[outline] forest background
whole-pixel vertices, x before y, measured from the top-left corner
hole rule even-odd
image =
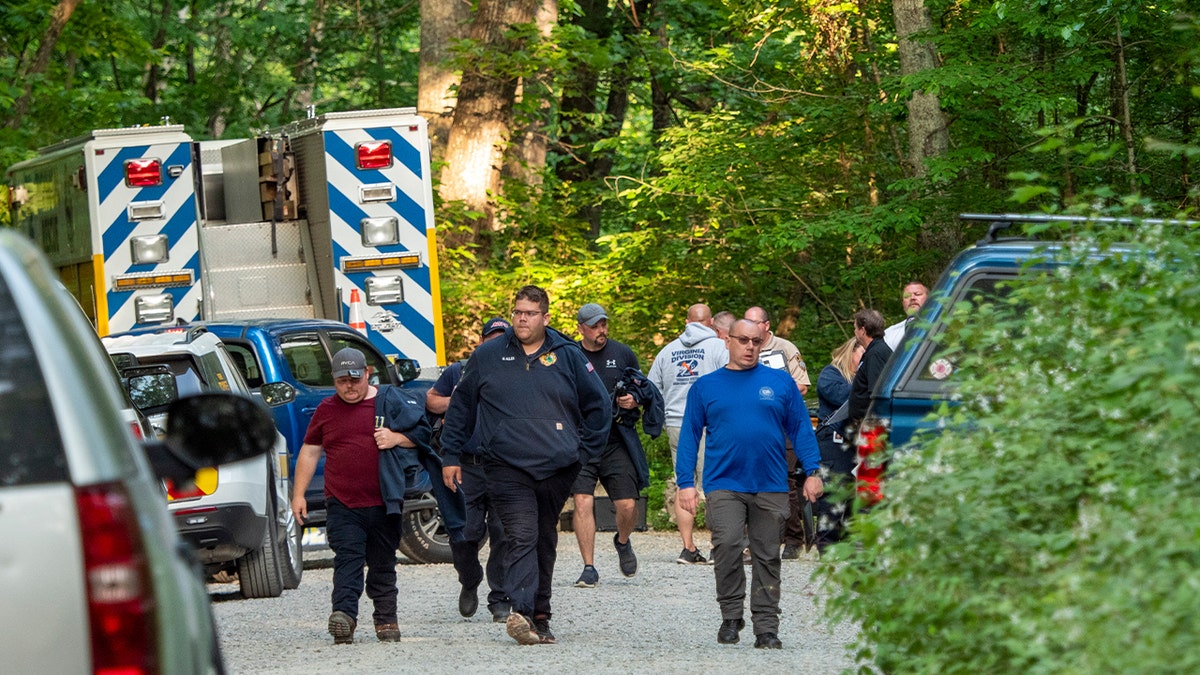
[[[687,306],[703,300],[715,311],[761,305],[771,313],[773,329],[802,348],[814,381],[833,347],[851,335],[851,314],[862,306],[881,310],[890,323],[901,318],[899,290],[910,278],[932,284],[949,256],[982,233],[955,218],[958,213],[1088,209],[1116,213],[1191,210],[1197,197],[1190,176],[1200,80],[1196,7],[1187,1],[1099,0],[475,0],[256,0],[14,0],[0,5],[0,167],[31,157],[36,148],[98,128],[157,123],[167,116],[197,139],[246,137],[316,111],[413,106],[429,120],[434,151],[444,318],[450,359],[470,353],[485,317],[507,314],[514,288],[533,282],[550,290],[552,325],[573,334],[577,307],[593,300],[608,307],[612,337],[630,344],[646,366],[659,348],[682,331]]]

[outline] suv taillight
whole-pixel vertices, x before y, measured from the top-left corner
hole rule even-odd
[[[154,632],[154,603],[150,596],[151,584],[143,543],[137,528],[137,520],[124,489],[117,483],[76,488],[76,499],[82,537],[91,634],[91,649],[94,673],[111,675],[157,672],[157,648]]]
[[[204,467],[197,471],[192,481],[188,481],[178,484],[169,479],[163,479],[167,488],[169,500],[177,500],[201,497],[212,494],[216,490],[219,480],[219,473],[215,467]]]
[[[868,506],[879,502],[883,499],[881,482],[885,467],[883,460],[883,453],[887,446],[888,430],[885,424],[879,419],[869,417],[861,423],[856,439],[857,452],[859,463],[856,474],[857,478],[857,495]]]

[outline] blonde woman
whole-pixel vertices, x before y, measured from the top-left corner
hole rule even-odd
[[[846,492],[855,463],[855,450],[842,438],[844,421],[830,425],[822,424],[816,434],[823,468],[828,474],[827,482],[833,489],[815,503],[814,514],[817,520],[818,550],[823,550],[827,545],[840,539],[849,511],[852,495],[840,494]],[[821,370],[817,383],[819,404],[818,421],[826,420],[848,400],[855,373],[865,349],[853,337],[831,352],[831,363]]]

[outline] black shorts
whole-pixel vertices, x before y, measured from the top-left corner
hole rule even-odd
[[[573,484],[571,493],[593,495],[598,481],[603,485],[610,499],[637,499],[640,493],[637,483],[637,473],[629,454],[622,442],[610,441],[599,459],[583,466]]]

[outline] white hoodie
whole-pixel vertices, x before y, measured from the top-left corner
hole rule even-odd
[[[682,335],[665,346],[655,357],[647,378],[655,384],[663,395],[665,407],[665,426],[680,427],[683,419],[688,390],[699,377],[724,367],[730,359],[724,341],[717,336],[714,330],[700,323],[688,323]]]

